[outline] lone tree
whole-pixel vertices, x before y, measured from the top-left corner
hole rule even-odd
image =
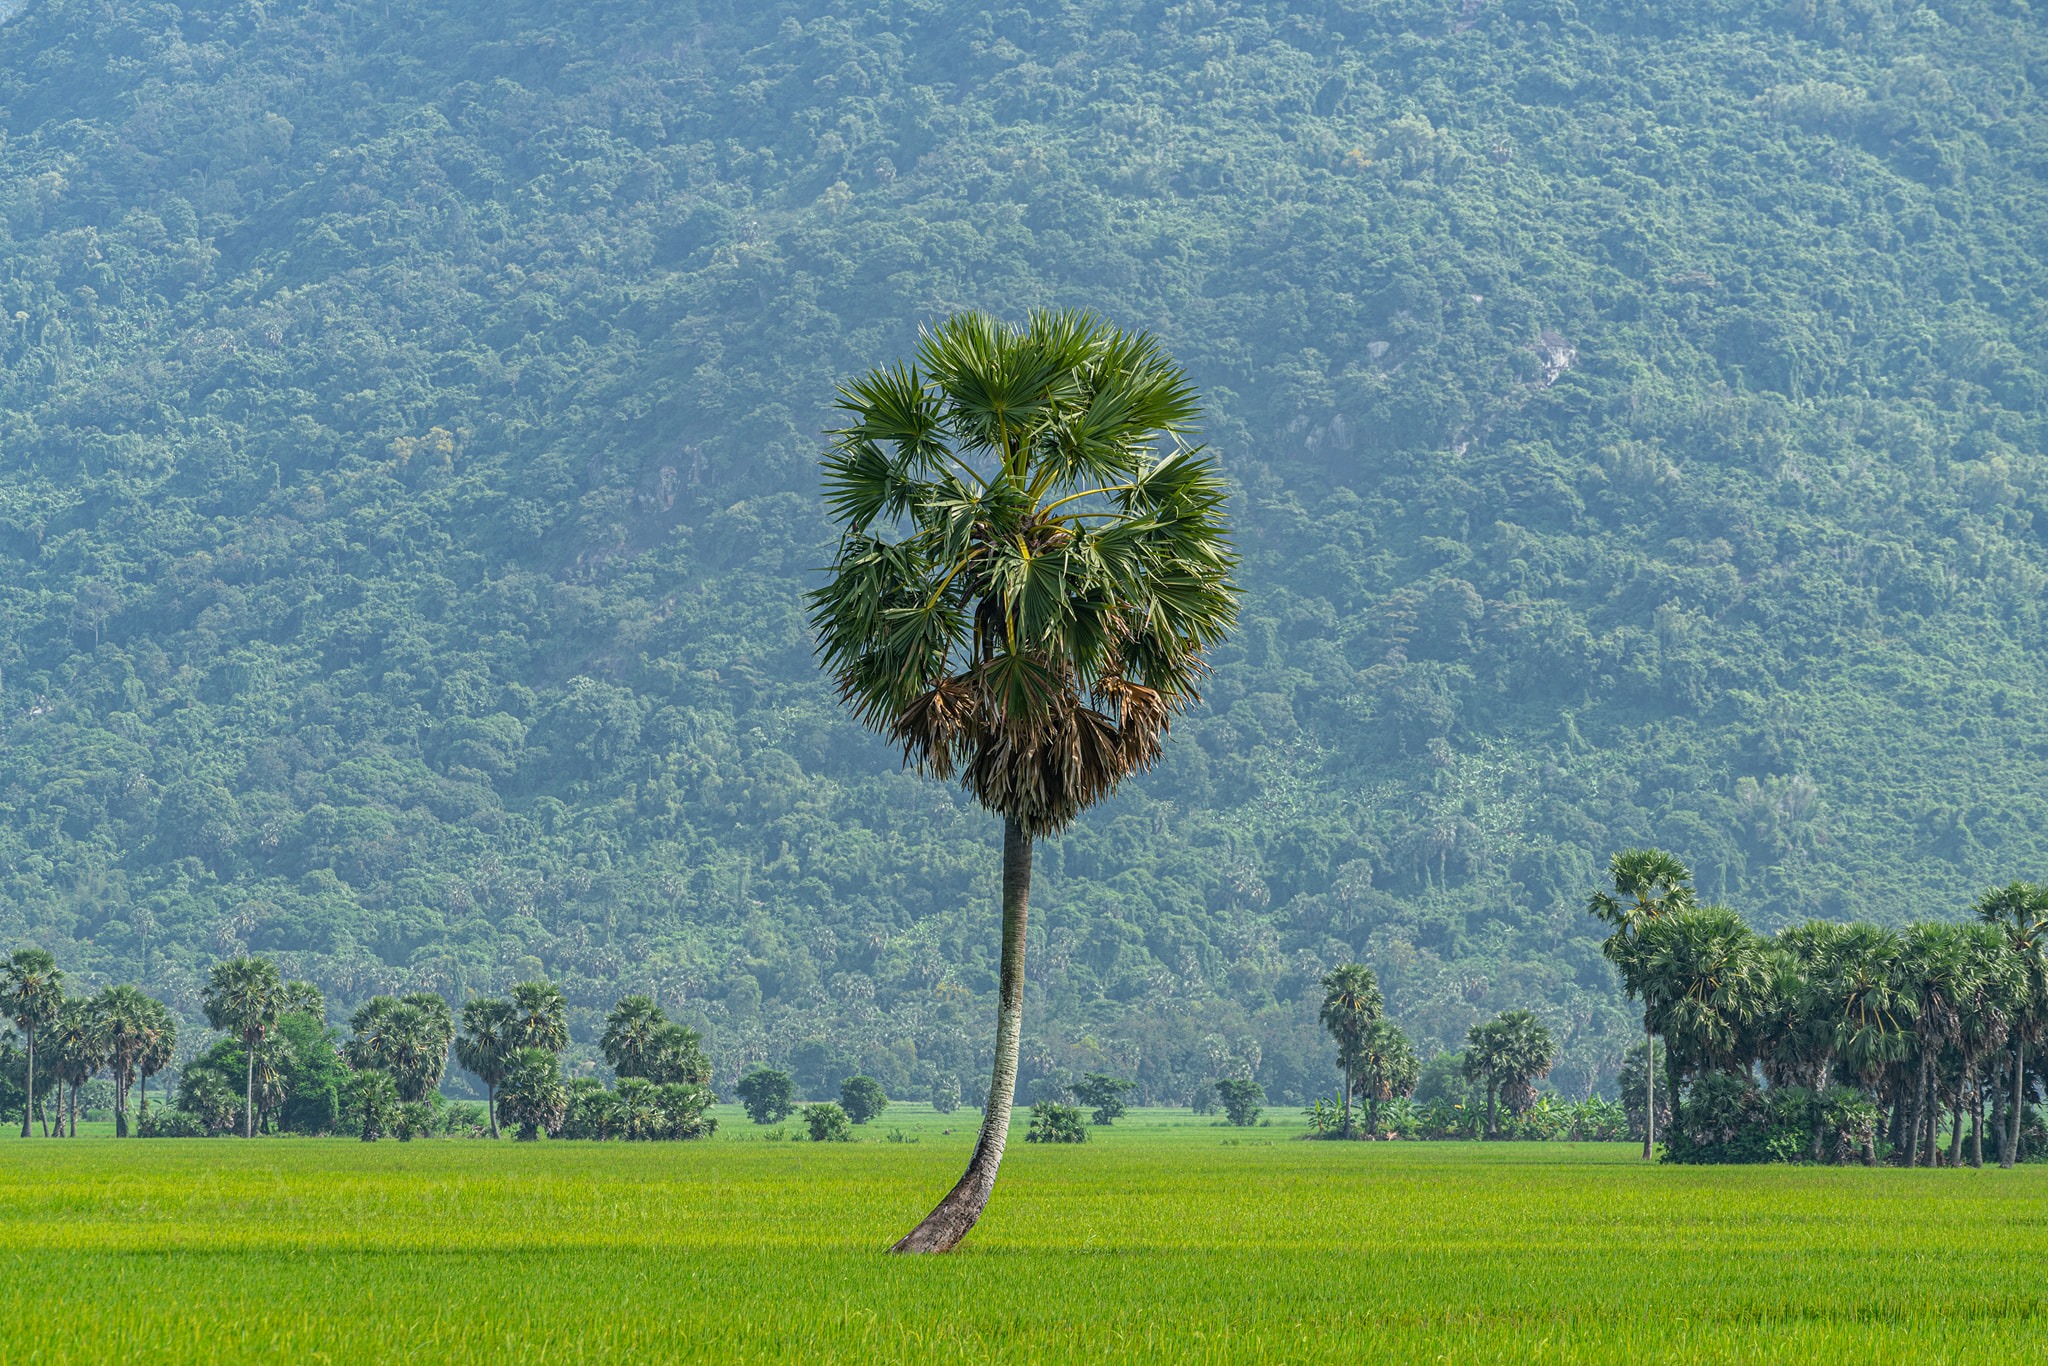
[[[1136,1082],[1102,1073],[1088,1073],[1071,1087],[1076,1098],[1082,1104],[1090,1107],[1092,1123],[1099,1126],[1107,1126],[1126,1112],[1126,1096],[1137,1088]]]
[[[1207,653],[1235,621],[1234,557],[1223,520],[1224,484],[1214,459],[1181,443],[1199,415],[1195,389],[1150,336],[1118,330],[1083,312],[1036,312],[1019,328],[978,313],[957,314],[922,335],[915,361],[872,370],[839,390],[848,419],[823,462],[826,505],[842,531],[827,583],[809,598],[821,661],[857,718],[901,747],[907,765],[942,780],[957,778],[1004,826],[996,1052],[980,1136],[963,1177],[895,1251],[949,1251],[974,1227],[994,1187],[1010,1119],[1020,1042],[1026,921],[1033,840],[1051,835],[1158,758],[1171,716],[1195,703]]]
[[[787,1117],[793,1107],[793,1080],[787,1072],[763,1067],[747,1074],[737,1083],[736,1092],[751,1120],[758,1125],[776,1123]]]
[[[1321,980],[1326,994],[1318,1018],[1337,1046],[1342,1089],[1342,1134],[1348,1138],[1352,1132],[1352,1098],[1360,1085],[1361,1051],[1374,1026],[1383,1015],[1384,1001],[1374,973],[1365,965],[1355,963],[1340,965]]]
[[[1602,947],[1604,955],[1620,969],[1625,990],[1633,1000],[1643,995],[1638,969],[1638,940],[1642,930],[1657,918],[1695,905],[1690,872],[1675,856],[1656,849],[1634,849],[1611,856],[1607,887],[1596,888],[1589,898],[1588,911],[1612,930]],[[1651,1158],[1656,1139],[1655,1069],[1646,1069],[1644,1159]],[[1647,1001],[1645,1005],[1645,1039],[1653,1038]]]
[[[854,1125],[863,1125],[880,1116],[887,1107],[888,1100],[884,1089],[878,1081],[863,1074],[846,1078],[841,1087],[840,1106]]]
[[[255,1122],[255,1072],[258,1049],[280,1020],[286,1004],[284,985],[275,966],[266,958],[239,957],[214,965],[201,1001],[209,1026],[241,1038],[246,1056],[244,1138],[253,1138]]]
[[[53,956],[40,948],[19,949],[0,965],[0,1002],[18,1030],[24,1035],[26,1046],[26,1082],[21,1137],[31,1137],[31,1118],[36,1109],[34,1088],[37,1036],[55,1025],[64,998],[62,970],[57,967]]]

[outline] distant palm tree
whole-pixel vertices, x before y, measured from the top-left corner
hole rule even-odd
[[[1606,887],[1598,888],[1589,896],[1588,911],[1612,929],[1602,951],[1621,971],[1624,987],[1632,1000],[1641,994],[1631,974],[1636,938],[1645,926],[1661,916],[1696,904],[1689,870],[1675,856],[1655,849],[1632,849],[1611,856]],[[1655,1067],[1645,1067],[1645,1160],[1653,1156],[1656,1122]],[[1646,1042],[1653,1038],[1646,1005],[1645,1026]]]
[[[210,1027],[239,1036],[245,1048],[246,1062],[244,1125],[246,1138],[253,1138],[255,1121],[255,1075],[258,1049],[283,1015],[285,1000],[284,985],[274,964],[262,957],[240,957],[215,964],[202,995],[202,1005]]]
[[[107,1065],[114,1081],[116,1137],[129,1137],[127,1098],[142,1055],[147,1045],[153,1001],[136,987],[127,985],[105,987],[93,1000],[93,1009],[101,1023],[107,1045]]]
[[[520,1047],[537,1047],[559,1054],[568,1044],[565,1000],[559,989],[549,982],[535,981],[516,984],[509,994],[515,1010],[515,1035]]]
[[[434,993],[415,993],[402,998],[376,996],[362,1004],[350,1018],[353,1037],[347,1047],[349,1061],[355,1068],[381,1070],[392,1077],[400,1103],[418,1103],[437,1087],[442,1077],[455,1030],[445,1001]]]
[[[1963,926],[1944,921],[1911,925],[1901,937],[1903,987],[1912,994],[1915,1004],[1914,1031],[1918,1056],[1906,1157],[1908,1166],[1919,1165],[1923,1156],[1932,1167],[1938,1143],[1938,1072],[1943,1050],[1959,1040],[1963,1002],[1977,993],[1980,967]]]
[[[1645,1005],[1648,1025],[1666,1041],[1667,1077],[1674,1102],[1681,1076],[1707,1071],[1744,1072],[1754,1060],[1757,1026],[1770,1010],[1774,978],[1768,946],[1733,911],[1716,906],[1678,908],[1647,921],[1638,932],[1632,951],[1632,975]]]
[[[496,1091],[517,1048],[517,1011],[509,1000],[479,997],[466,1003],[463,1010],[462,1028],[453,1045],[458,1063],[484,1081],[487,1089],[487,1108],[491,1138],[499,1138]]]
[[[1962,1056],[1963,1080],[1973,1105],[1971,1166],[1983,1165],[1982,1141],[1985,1124],[1985,1080],[1980,1073],[1983,1059],[2003,1046],[2027,1001],[2024,969],[2008,951],[1999,927],[1984,922],[1965,926],[1972,964],[1967,991],[1958,1002],[1956,1040]]]
[[[500,1103],[507,1122],[519,1126],[518,1141],[535,1141],[543,1130],[553,1133],[561,1127],[568,1103],[568,1092],[561,1079],[559,1060],[554,1051],[538,1046],[527,1046],[519,1049],[509,1062],[501,1091]]]
[[[139,1118],[146,1119],[148,1114],[147,1079],[167,1068],[175,1056],[177,1037],[177,1022],[167,1006],[153,998],[146,998],[147,1010],[141,1033],[141,1044],[136,1057],[137,1078],[140,1090]]]
[[[1054,833],[1158,758],[1171,716],[1195,702],[1207,654],[1235,621],[1234,559],[1222,517],[1226,488],[1213,459],[1179,444],[1199,415],[1195,389],[1150,336],[1119,331],[1086,314],[1046,312],[1015,328],[978,313],[958,314],[923,334],[915,362],[871,371],[841,388],[840,406],[850,415],[824,462],[825,504],[842,531],[828,582],[809,599],[821,660],[856,717],[900,746],[907,764],[941,780],[957,777],[1004,825],[997,1023],[991,1085],[979,1138],[965,1174],[895,1251],[948,1251],[972,1229],[993,1190],[1009,1123],[1021,1037],[1025,932],[1033,840]]]
[[[1498,1136],[1497,1096],[1504,1091],[1510,1097],[1510,1109],[1519,1114],[1534,1099],[1533,1080],[1547,1074],[1556,1056],[1556,1045],[1547,1027],[1528,1010],[1512,1010],[1469,1030],[1462,1070],[1467,1080],[1484,1080],[1487,1087],[1487,1136]]]
[[[1369,1121],[1376,1135],[1380,1132],[1380,1108],[1382,1104],[1411,1094],[1420,1078],[1420,1060],[1405,1032],[1392,1020],[1381,1018],[1370,1025],[1355,1052],[1358,1082],[1367,1104]]]
[[[2001,1146],[2000,1167],[2012,1168],[2017,1160],[2021,1119],[2026,1114],[2025,1093],[2027,1044],[2036,1040],[2048,1019],[2048,885],[2016,882],[1981,895],[1973,908],[1980,919],[2000,927],[2024,983],[2011,1016],[2010,1035],[2012,1042],[2012,1103]]]
[[[1326,993],[1318,1019],[1336,1043],[1343,1092],[1341,1133],[1348,1138],[1352,1131],[1352,1099],[1359,1082],[1360,1050],[1373,1024],[1381,1017],[1385,1005],[1373,970],[1362,964],[1352,963],[1336,967],[1320,981]]]
[[[602,1052],[619,1078],[647,1077],[646,1067],[658,1032],[667,1023],[665,1014],[651,997],[635,994],[621,998],[607,1016],[600,1044]]]
[[[1888,1072],[1912,1053],[1917,1005],[1906,983],[1898,936],[1875,926],[1856,924],[1843,927],[1830,946],[1827,959],[1817,968],[1815,987],[1822,1011],[1833,1023],[1833,1051],[1843,1067],[1864,1086],[1876,1090]],[[1875,1134],[1865,1144],[1865,1164],[1876,1165]]]
[[[63,1088],[69,1087],[69,1136],[75,1138],[81,1088],[105,1065],[107,1048],[102,1023],[87,998],[69,998],[60,1005],[58,1017],[48,1036],[59,1082],[58,1126],[60,1135],[65,1133],[67,1109]]]
[[[31,1119],[35,1111],[35,1061],[38,1035],[55,1023],[63,998],[64,973],[57,967],[53,956],[41,949],[28,948],[15,951],[0,967],[0,1002],[26,1041],[26,1087],[21,1136],[31,1137]]]

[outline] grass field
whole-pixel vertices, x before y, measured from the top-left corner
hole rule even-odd
[[[895,1107],[851,1145],[774,1142],[732,1115],[711,1142],[649,1145],[312,1140],[0,1141],[0,1355],[6,1362],[195,1361],[1087,1360],[1602,1361],[2043,1361],[2048,1348],[2048,1166],[2011,1172],[1649,1167],[1624,1146],[1297,1143],[1289,1126],[1231,1131],[1185,1113],[1139,1112],[1082,1147],[1012,1146],[992,1208],[964,1250],[947,1258],[893,1259],[880,1253],[958,1175],[976,1118]]]

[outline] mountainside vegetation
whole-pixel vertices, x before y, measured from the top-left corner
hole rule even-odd
[[[847,719],[817,669],[803,604],[833,550],[817,475],[837,381],[915,347],[918,326],[953,310],[1077,307],[1154,334],[1200,389],[1243,560],[1241,624],[1158,768],[1039,848],[1021,1085],[1035,1101],[1091,1071],[1136,1079],[1140,1103],[1179,1103],[1240,1077],[1283,1104],[1335,1093],[1320,978],[1362,960],[1425,1057],[1503,1010],[1531,1009],[1558,1046],[1548,1083],[1572,1098],[1611,1084],[1639,1030],[1584,907],[1611,850],[1659,845],[1762,932],[1816,917],[1892,923],[1962,916],[1976,894],[2048,864],[2042,596],[2048,584],[2048,32],[2023,0],[1323,0],[954,7],[928,0],[654,3],[29,0],[0,32],[0,943],[39,943],[87,986],[134,980],[172,1003],[196,1052],[209,965],[249,951],[320,987],[341,1017],[379,994],[489,995],[546,976],[568,997],[572,1072],[595,1067],[605,1010],[630,991],[701,1031],[717,1089],[767,1061],[821,1100],[858,1072],[907,1099],[980,1087],[995,989],[999,822]]]

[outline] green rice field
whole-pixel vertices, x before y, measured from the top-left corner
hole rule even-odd
[[[0,1140],[0,1353],[5,1362],[718,1361],[2043,1361],[2048,1348],[2048,1167],[1975,1171],[1659,1167],[1619,1145],[1306,1143],[1288,1126],[1233,1130],[1185,1112],[1138,1112],[1081,1147],[1012,1146],[992,1208],[964,1249],[946,1258],[898,1259],[881,1253],[959,1173],[976,1117],[897,1106],[850,1145],[775,1141],[730,1110],[717,1137],[694,1145],[293,1140]]]

